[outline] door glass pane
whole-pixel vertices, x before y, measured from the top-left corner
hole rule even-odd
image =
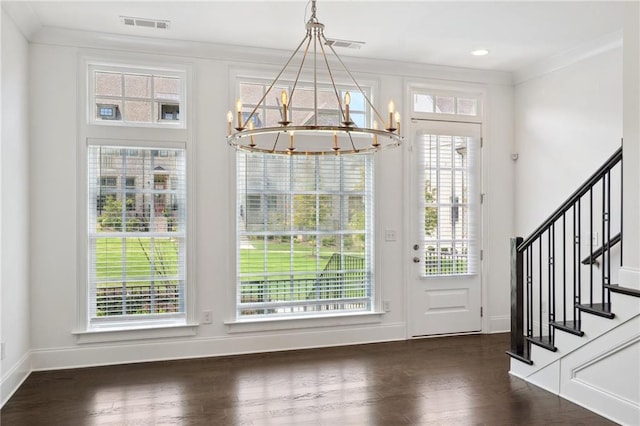
[[[422,243],[424,258],[424,269],[423,276],[465,274],[475,272],[469,263],[469,249],[472,244],[471,235],[471,226],[475,224],[470,215],[473,210],[469,199],[470,188],[477,188],[477,182],[472,181],[473,175],[468,157],[470,151],[474,155],[473,138],[443,135],[419,135],[421,174],[419,194],[424,194],[421,221]]]

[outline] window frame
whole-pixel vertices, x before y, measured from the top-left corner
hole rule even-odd
[[[77,226],[76,230],[77,250],[76,322],[72,332],[79,344],[89,343],[133,340],[137,339],[194,336],[198,326],[195,297],[196,283],[196,268],[194,252],[196,247],[194,186],[196,173],[191,111],[193,103],[192,96],[194,78],[192,65],[178,60],[174,62],[162,62],[151,56],[127,54],[112,54],[85,49],[79,52],[77,71],[79,77],[77,95],[78,106],[77,113],[78,130],[77,157],[77,174],[79,183],[76,187],[77,198]],[[134,150],[140,148],[164,149],[184,148],[186,168],[186,243],[185,268],[186,272],[185,295],[185,316],[179,321],[132,321],[101,328],[91,327],[89,315],[89,285],[88,208],[88,146],[90,142]],[[126,123],[95,123],[90,119],[95,112],[93,108],[92,70],[95,65],[125,71],[133,69],[158,70],[182,76],[181,124],[171,123],[164,125],[130,125]]]
[[[376,248],[379,243],[380,234],[374,219],[372,219],[371,230],[371,272],[373,276],[370,287],[373,294],[370,312],[347,313],[335,313],[328,315],[279,317],[273,318],[262,318],[238,319],[236,315],[237,309],[237,293],[238,279],[237,274],[238,262],[237,255],[232,256],[230,268],[231,276],[235,277],[233,284],[228,290],[228,307],[225,324],[229,333],[254,332],[268,330],[279,330],[338,325],[380,323],[385,313],[382,308],[380,276],[379,271],[381,260],[379,252]],[[229,71],[229,105],[233,105],[240,96],[240,83],[248,83],[271,84],[272,76],[269,70],[269,66],[249,69],[231,67]],[[230,171],[230,180],[234,189],[233,193],[234,201],[230,211],[234,220],[234,226],[229,228],[229,239],[239,245],[236,234],[238,213],[237,208],[238,186],[236,180],[236,166]],[[356,76],[368,97],[375,104],[376,95],[379,91],[379,79],[373,79],[369,76]],[[376,166],[376,156],[371,159],[372,192],[375,199],[378,195],[378,187],[375,182],[379,180],[380,168]],[[354,87],[347,84],[336,84],[340,89],[353,91]],[[372,206],[372,217],[377,216],[379,208],[375,201]],[[229,162],[236,163],[235,151],[228,154]],[[367,123],[371,124],[373,120],[373,111],[368,111]],[[283,81],[292,80],[294,76],[283,75]],[[303,76],[300,80],[310,85],[312,80],[306,81]]]
[[[88,309],[90,313],[89,324],[92,329],[107,329],[120,326],[123,322],[143,326],[153,322],[180,323],[185,317],[185,312],[169,313],[130,314],[101,316],[95,315],[97,302],[93,295],[97,293],[96,283],[91,281],[91,273],[96,272],[95,280],[99,282],[97,261],[98,251],[93,249],[100,240],[109,238],[114,240],[131,239],[138,237],[154,239],[153,245],[164,246],[163,239],[169,238],[178,240],[177,262],[175,277],[169,281],[179,281],[177,285],[181,292],[177,305],[185,311],[185,300],[186,264],[179,261],[186,256],[186,197],[186,151],[183,145],[172,148],[180,154],[176,160],[180,168],[170,174],[182,184],[180,189],[169,189],[185,200],[178,210],[178,222],[184,225],[178,233],[169,228],[163,231],[153,230],[148,226],[146,231],[137,229],[133,231],[128,231],[123,219],[121,225],[123,229],[108,230],[100,233],[97,228],[101,213],[98,209],[97,198],[101,196],[100,191],[105,188],[102,184],[90,185],[94,178],[100,179],[101,166],[98,161],[100,153],[91,153],[92,149],[100,149],[105,147],[110,149],[115,147],[105,145],[106,141],[90,139],[88,145],[90,151],[88,161],[95,160],[94,166],[89,165],[88,187],[89,195],[87,210],[90,225],[88,229],[89,249],[89,292]],[[121,184],[114,187],[107,187],[106,197],[121,195],[120,204],[124,198],[128,200],[132,191],[134,196],[146,196],[150,201],[159,195],[154,193],[157,188],[151,185],[146,188],[132,188],[126,186],[126,173],[132,171],[125,169],[116,175]],[[124,219],[138,218],[138,215],[129,216],[129,206],[121,205],[118,215]],[[124,287],[130,289],[130,283],[139,281],[125,272],[121,278]],[[137,148],[147,153],[145,161],[154,162],[153,147]],[[128,156],[120,158],[118,168],[125,163],[135,168],[136,161]],[[150,276],[157,277],[156,284],[159,288],[170,284],[162,282],[167,280],[154,274],[149,270]],[[156,215],[150,214],[149,225],[156,224],[151,218],[159,216],[156,210]],[[127,267],[126,259],[122,259],[122,269]],[[154,170],[149,167],[148,172],[153,174]],[[165,194],[174,197],[173,192]],[[126,147],[119,151],[129,151]],[[153,263],[157,262],[154,255]],[[125,270],[136,269],[132,267]]]
[[[374,262],[375,244],[374,213],[375,208],[374,181],[374,155],[369,153],[358,156],[362,161],[363,173],[361,189],[349,188],[350,184],[354,183],[350,161],[341,156],[312,157],[273,155],[265,157],[260,160],[251,158],[251,154],[238,152],[236,156],[238,174],[246,174],[249,166],[260,166],[260,175],[265,178],[256,177],[236,183],[236,197],[237,203],[236,220],[248,217],[251,211],[248,207],[243,208],[247,199],[259,202],[257,212],[262,220],[253,223],[252,229],[247,230],[251,223],[236,223],[236,321],[315,317],[369,313],[375,312],[375,277]],[[321,251],[324,246],[323,238],[337,238],[339,243],[332,251],[340,260],[341,291],[349,291],[349,278],[362,278],[363,284],[355,288],[365,293],[361,296],[327,298],[327,302],[319,303],[307,299],[278,301],[241,303],[243,286],[252,286],[251,282],[271,276],[288,276],[292,280],[308,280],[307,274],[320,274]],[[267,245],[270,237],[280,237],[289,242],[289,261],[293,262],[296,248],[304,250],[307,246],[297,246],[293,239],[303,235],[316,242],[313,251],[315,267],[308,270],[292,270],[291,266],[277,273],[270,271],[265,260],[264,269],[259,271],[242,271],[240,262],[243,237],[257,236],[256,242]],[[308,229],[303,225],[295,225],[297,200],[305,200],[309,196],[314,206],[313,229]],[[274,223],[268,220],[269,206],[277,196],[287,210],[283,213],[288,217],[288,226],[274,230],[268,226]],[[362,267],[344,267],[342,263],[350,254],[349,236],[362,235],[365,239],[361,249]],[[361,200],[364,229],[349,229],[349,208],[356,197]],[[324,227],[319,208],[322,197],[331,197],[333,212],[325,211],[331,218],[336,212],[341,216],[328,229]],[[293,181],[296,170],[311,170],[313,188],[297,188]],[[319,186],[330,170],[335,168],[340,169],[339,178],[331,177],[329,182],[339,184],[337,189]],[[277,168],[273,180],[283,182],[281,187],[268,189],[272,184],[267,182],[270,165]],[[285,311],[243,316],[242,310],[279,310]],[[340,305],[338,309],[318,309],[323,305]],[[350,304],[365,304],[360,308],[343,306]],[[288,285],[292,292],[294,284],[283,284]],[[257,178],[260,187],[255,187]],[[320,293],[326,290],[317,288]]]

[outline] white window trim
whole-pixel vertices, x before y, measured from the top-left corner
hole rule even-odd
[[[371,312],[343,313],[333,315],[277,318],[263,318],[251,320],[238,320],[236,316],[237,276],[237,260],[235,255],[229,257],[229,276],[234,277],[232,285],[226,286],[226,301],[225,324],[229,333],[297,329],[343,325],[364,325],[372,323],[380,323],[387,312],[382,309],[382,292],[381,274],[382,257],[380,248],[382,233],[378,223],[379,211],[379,187],[378,182],[381,178],[381,168],[377,166],[378,162],[375,155],[372,160],[373,174],[372,191],[374,195],[372,235],[373,239],[372,244],[373,278],[371,289],[373,293]],[[234,105],[239,96],[239,83],[244,82],[272,82],[275,74],[281,69],[267,65],[263,65],[250,68],[235,66],[228,67],[229,82],[228,105]],[[235,166],[229,169],[229,183],[232,197],[229,207],[229,214],[234,220],[228,231],[228,240],[234,242],[234,254],[236,250],[236,206],[237,202],[236,157],[234,150],[228,150],[227,161]],[[380,92],[380,80],[369,75],[360,75],[354,72],[354,77],[360,85],[371,90],[366,94],[379,111],[385,110],[378,105],[377,99]],[[282,77],[284,81],[293,80],[296,75],[284,73]],[[346,81],[346,75],[339,75],[338,81]],[[348,83],[338,85],[338,87],[350,87]],[[375,118],[372,110],[370,120]]]
[[[319,316],[310,316],[302,317],[298,316],[273,318],[258,318],[224,321],[229,333],[235,333],[252,332],[309,328],[352,325],[358,325],[380,323],[385,313],[378,310],[371,312],[367,312],[347,313],[341,312]]]
[[[138,55],[96,55],[90,51],[80,51],[78,66],[77,107],[78,140],[76,153],[77,157],[76,217],[77,265],[76,320],[72,334],[76,336],[76,343],[86,343],[187,336],[195,334],[195,329],[198,325],[196,309],[196,276],[195,251],[196,243],[195,220],[195,143],[193,130],[193,91],[194,73],[191,64],[178,62],[171,63],[153,58],[142,58]],[[116,324],[111,328],[90,328],[89,308],[88,255],[88,191],[87,146],[89,141],[112,145],[147,147],[185,148],[187,198],[186,209],[186,247],[185,320],[171,323],[165,320],[149,321],[135,321],[125,324]],[[92,64],[108,65],[116,68],[125,69],[133,64],[135,69],[172,70],[183,76],[182,123],[179,127],[175,123],[147,126],[113,125],[92,124],[90,120],[91,112],[89,85],[91,78],[90,68]]]

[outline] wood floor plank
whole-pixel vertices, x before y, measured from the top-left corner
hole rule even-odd
[[[505,334],[438,338],[332,348],[148,363],[33,373],[0,412],[1,425],[61,425],[65,426],[104,425],[248,425],[508,425],[612,425],[615,424],[583,408],[509,375],[509,357],[503,353],[509,344],[509,336]]]

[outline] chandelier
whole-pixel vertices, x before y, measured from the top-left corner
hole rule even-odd
[[[316,18],[316,1],[312,0],[311,16],[306,25],[306,34],[287,62],[256,104],[244,108],[241,98],[236,101],[236,116],[231,111],[227,112],[228,130],[227,143],[239,150],[262,153],[295,155],[356,154],[376,151],[399,146],[403,139],[400,133],[400,114],[395,110],[393,101],[389,102],[389,118],[382,118],[365,91],[355,79],[324,34],[324,25]],[[336,85],[336,78],[339,73],[352,82],[358,92],[340,91]],[[276,113],[277,118],[263,122],[259,112],[269,110]],[[372,112],[374,119],[372,128],[366,125],[367,109]],[[352,97],[359,100],[357,119],[352,111]],[[296,76],[286,84],[281,78],[288,73]],[[304,107],[299,107],[293,101],[303,97]],[[310,81],[305,84],[300,78],[307,75]],[[340,70],[332,69],[330,62]],[[319,81],[323,75],[326,81]],[[332,101],[327,102],[328,95]],[[333,108],[326,106],[332,104]]]

